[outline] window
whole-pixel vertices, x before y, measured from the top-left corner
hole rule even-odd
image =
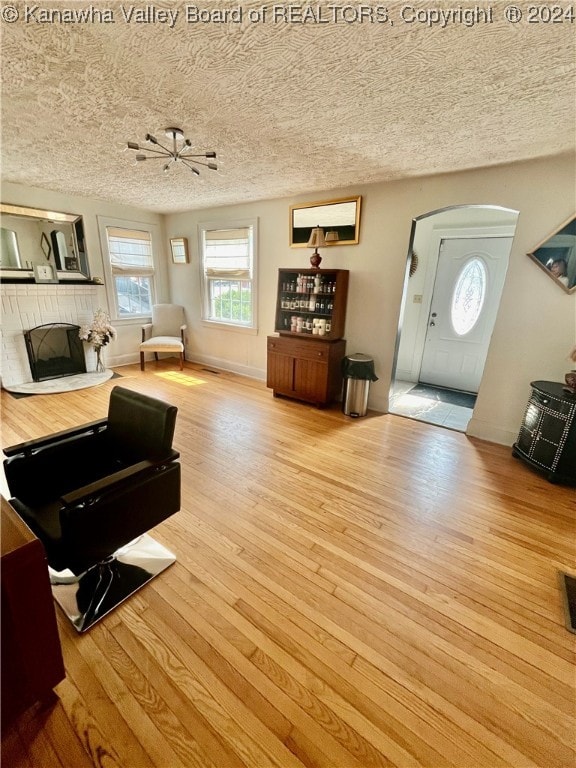
[[[103,222],[101,226],[101,236],[108,255],[109,265],[108,271],[113,289],[110,293],[110,302],[115,308],[115,319],[141,318],[151,315],[154,293],[154,279],[155,275],[152,232],[147,229],[128,228]]]
[[[474,257],[464,265],[457,278],[452,298],[451,317],[453,327],[456,333],[461,336],[465,335],[473,329],[479,319],[485,299],[487,278],[486,267],[480,258]]]
[[[255,256],[257,236],[257,222],[236,222],[228,226],[204,224],[199,227],[203,296],[203,320],[243,328],[256,328]]]

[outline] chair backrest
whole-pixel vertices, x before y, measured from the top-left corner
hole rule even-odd
[[[180,327],[185,324],[184,308],[182,306],[173,304],[157,304],[152,307],[152,336],[180,336]]]
[[[106,431],[106,443],[116,456],[126,462],[133,463],[150,458],[156,459],[170,456],[177,412],[176,407],[158,399],[117,386],[111,392],[108,415],[108,425]]]

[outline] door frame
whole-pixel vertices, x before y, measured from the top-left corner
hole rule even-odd
[[[516,224],[475,224],[471,226],[447,226],[441,223],[433,226],[425,256],[426,270],[424,280],[420,314],[415,335],[414,352],[412,358],[411,379],[417,384],[423,355],[429,316],[442,239],[459,238],[515,237],[519,211],[501,206],[476,204],[449,206],[431,211],[416,217],[412,221],[409,243],[406,259],[405,275],[392,368],[390,395],[392,397],[397,376],[398,356],[401,339],[403,322],[408,296],[410,269],[415,237],[418,223],[428,218],[459,209],[499,212],[516,215]]]
[[[500,225],[495,227],[485,228],[472,228],[460,229],[450,228],[446,229],[440,228],[433,231],[430,243],[429,254],[422,301],[421,312],[416,335],[415,353],[414,358],[418,360],[418,370],[414,371],[418,381],[426,340],[429,315],[431,307],[439,260],[442,241],[452,239],[488,239],[514,236],[514,227]]]

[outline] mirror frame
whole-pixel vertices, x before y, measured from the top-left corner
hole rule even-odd
[[[531,250],[527,255],[535,263],[545,272],[545,274],[565,292],[571,294],[576,292],[576,272],[574,279],[575,281],[573,286],[569,287],[565,285],[556,277],[552,274],[547,266],[545,261],[539,259],[536,254],[538,250],[547,246],[551,240],[558,237],[562,237],[562,231],[575,221],[576,223],[576,214],[573,214],[556,229],[548,235]],[[576,235],[570,235],[566,234],[565,236],[574,238],[573,252],[570,258],[576,260]]]
[[[291,205],[289,209],[289,241],[290,247],[297,248],[303,248],[308,247],[307,244],[312,227],[319,226],[325,231],[338,229],[330,222],[326,223],[322,221],[322,216],[330,210],[331,206],[335,206],[344,203],[355,203],[355,219],[352,236],[344,240],[339,239],[334,241],[327,240],[325,247],[348,245],[354,245],[359,244],[361,204],[362,196],[355,196],[351,197],[343,198],[325,201],[320,201]],[[313,208],[318,208],[318,216],[315,217],[313,226],[302,228],[307,231],[307,237],[305,234],[305,241],[296,241],[295,234],[295,215],[297,211],[310,209]],[[326,211],[319,210],[326,209]]]
[[[86,251],[81,252],[79,248],[79,239],[86,242],[82,215],[73,214],[9,204],[0,203],[0,215],[9,215],[36,220],[66,223],[71,225],[76,253],[84,253],[83,258],[78,256],[79,263],[84,265],[84,269],[72,270],[56,270],[57,282],[76,281],[90,281],[90,276],[88,256]],[[0,268],[0,278],[4,281],[8,280],[13,281],[34,281],[35,273],[33,268],[18,268],[10,267]],[[77,233],[80,227],[81,237]]]

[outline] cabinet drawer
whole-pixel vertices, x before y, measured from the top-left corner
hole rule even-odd
[[[538,407],[549,409],[555,413],[560,415],[569,416],[575,409],[574,403],[563,401],[545,393],[534,390],[532,393],[529,402]]]
[[[268,351],[288,355],[296,358],[320,361],[328,361],[330,351],[326,343],[322,342],[306,341],[300,341],[296,339],[280,337],[268,340]]]

